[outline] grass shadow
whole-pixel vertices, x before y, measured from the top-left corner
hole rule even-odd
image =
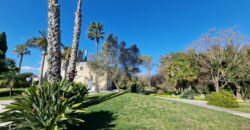
[[[115,120],[115,117],[114,117],[112,112],[108,111],[96,111],[98,112],[93,112],[85,114],[82,118],[85,122],[80,126],[72,128],[70,129],[79,130],[84,130],[82,129],[91,130],[103,129],[107,130],[112,129],[115,127],[115,124],[112,124],[112,121]]]
[[[120,96],[126,93],[127,92],[123,92],[119,93],[112,93],[100,96],[100,95],[93,96],[88,98],[87,101],[82,104],[82,107],[86,108],[90,106],[96,105],[100,103],[116,97],[119,96]]]

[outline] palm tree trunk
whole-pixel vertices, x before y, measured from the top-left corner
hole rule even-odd
[[[40,86],[43,82],[43,77],[44,65],[46,56],[46,52],[44,50],[42,53],[42,59],[41,70],[39,80],[39,81]]]
[[[60,7],[58,3],[58,0],[48,0],[48,40],[48,56],[47,60],[48,64],[48,81],[51,82],[61,80],[61,50],[60,43],[61,45],[60,28]]]
[[[20,74],[22,62],[23,58],[23,54],[20,54],[19,67],[19,72],[18,70],[19,74]]]
[[[65,60],[65,64],[64,77],[64,81],[66,79],[67,73],[69,62],[69,60]]]
[[[98,53],[99,49],[98,47],[99,43],[98,40],[96,40],[96,60],[98,60],[98,59],[99,51]]]
[[[81,24],[82,18],[81,14],[82,0],[78,0],[77,11],[76,9],[75,17],[75,21],[74,30],[72,46],[71,55],[69,63],[69,66],[67,74],[67,79],[71,82],[73,82],[76,75],[76,69],[77,55],[79,43],[81,30]]]

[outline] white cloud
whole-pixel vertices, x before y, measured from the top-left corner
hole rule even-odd
[[[41,69],[39,68],[38,68],[30,66],[23,66],[22,65],[21,70],[26,71],[37,71]]]

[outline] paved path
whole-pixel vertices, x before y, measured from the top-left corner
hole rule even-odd
[[[13,101],[14,100],[0,100],[0,112],[1,114],[4,110],[5,105],[11,104]],[[9,124],[8,122],[6,123],[0,123],[0,127],[3,126],[5,126]]]
[[[158,98],[171,101],[180,102],[193,105],[208,109],[216,111],[228,113],[239,116],[244,117],[250,119],[250,113],[247,113],[235,111],[219,107],[208,105],[207,106],[207,101],[199,101],[195,100],[183,99],[173,98],[157,97]]]

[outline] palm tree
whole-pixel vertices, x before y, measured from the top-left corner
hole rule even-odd
[[[25,55],[29,55],[30,53],[29,49],[28,51],[29,45],[27,44],[20,44],[16,46],[14,52],[15,53],[17,53],[19,58],[20,58],[19,61],[19,71],[18,72],[20,73],[22,63],[23,59],[24,54]]]
[[[71,82],[73,82],[74,79],[76,74],[76,64],[78,48],[79,44],[81,29],[82,16],[81,13],[82,4],[82,0],[78,0],[77,9],[75,13],[75,21],[73,38],[71,54],[69,64],[69,66],[67,74],[67,79]]]
[[[39,83],[40,85],[43,81],[44,66],[45,60],[47,53],[47,48],[48,44],[46,34],[44,31],[39,31],[39,32],[41,35],[41,37],[39,37],[31,38],[29,41],[29,46],[31,47],[40,48],[42,52],[42,59],[41,70],[39,79]]]
[[[65,62],[65,66],[64,70],[65,68],[64,73],[64,78],[66,78],[66,76],[68,68],[70,58],[71,52],[71,48],[65,47],[63,50],[62,54],[62,58]]]
[[[61,80],[61,49],[60,45],[61,41],[60,22],[60,7],[58,1],[59,0],[48,0],[48,46],[47,50],[48,54],[47,53],[48,72],[47,70],[48,77],[48,81],[51,82]]]
[[[102,24],[98,22],[96,23],[97,22],[93,22],[90,26],[88,30],[88,38],[91,40],[95,40],[96,44],[96,60],[98,57],[98,46],[101,38],[102,40],[104,37],[104,33],[103,31],[104,29]]]

